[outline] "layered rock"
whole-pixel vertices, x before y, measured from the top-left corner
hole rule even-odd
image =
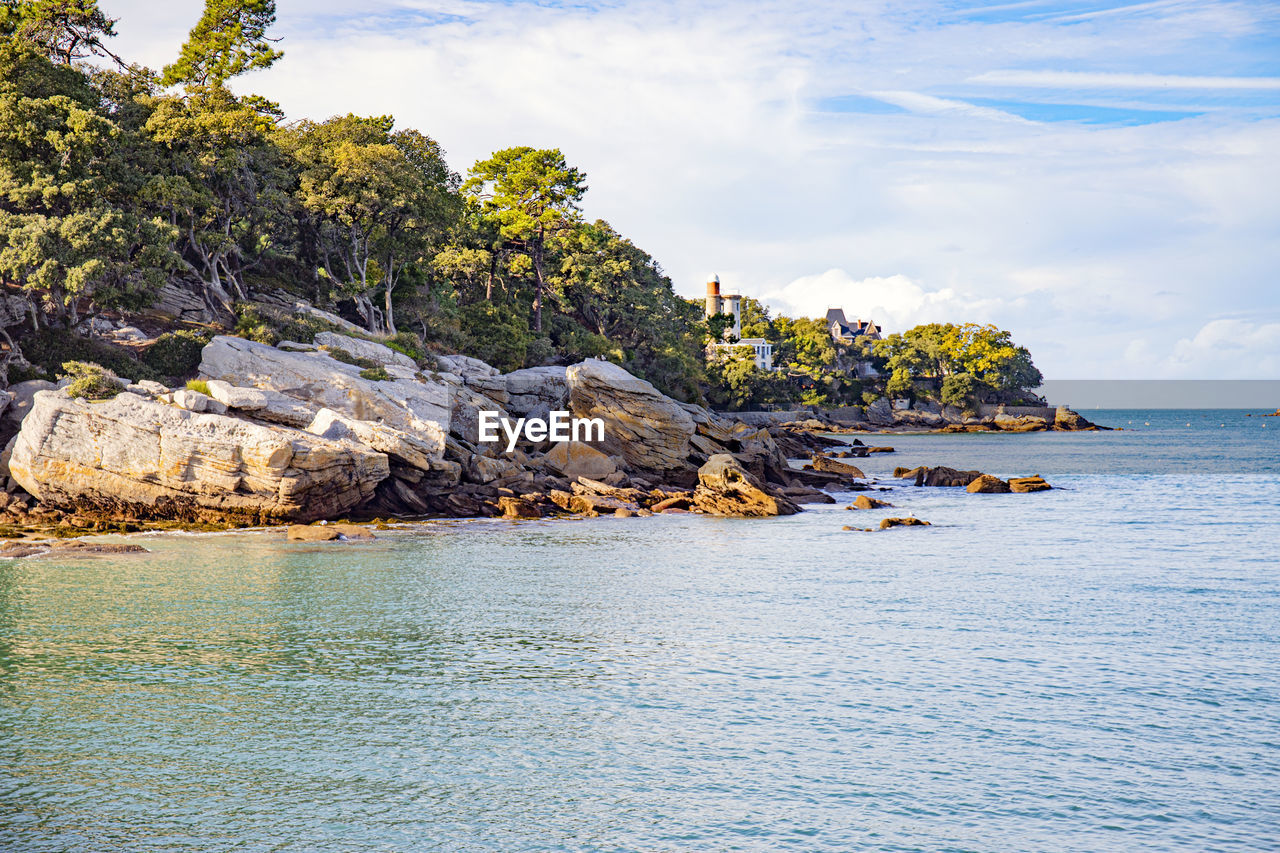
[[[701,511],[717,515],[740,517],[762,517],[794,514],[800,509],[785,497],[770,493],[729,454],[717,454],[709,459],[698,471],[698,486],[693,495],[693,506]]]
[[[277,392],[318,408],[328,408],[357,420],[381,422],[395,429],[443,444],[451,416],[450,390],[447,383],[415,378],[367,379],[361,376],[362,368],[335,359],[325,352],[291,352],[240,338],[218,336],[203,349],[200,373],[203,377]]]
[[[365,359],[384,366],[398,366],[413,371],[417,371],[417,364],[409,357],[382,344],[364,339],[330,332],[321,332],[316,334],[314,342],[317,347],[342,350],[357,358]]]
[[[605,440],[600,447],[608,453],[621,455],[628,465],[638,470],[662,473],[687,468],[695,424],[693,418],[680,404],[657,391],[650,383],[635,377],[619,366],[604,361],[589,360],[567,368],[570,409],[576,418],[599,418],[604,422]]]
[[[228,520],[247,523],[290,520],[304,521],[340,515],[368,500],[389,471],[386,455],[358,445],[339,443],[295,430],[259,425],[223,415],[194,413],[128,392],[98,403],[72,398],[60,391],[38,392],[12,450],[9,465],[12,478],[43,504],[83,515],[188,520]]]
[[[589,444],[569,441],[554,444],[543,457],[544,465],[571,480],[575,480],[581,477],[602,481],[618,473],[619,469],[614,459]]]
[[[1011,478],[1008,482],[1010,490],[1015,493],[1027,493],[1044,491],[1052,489],[1051,485],[1038,475],[1020,478]]]
[[[544,416],[545,412],[564,409],[567,405],[569,392],[567,373],[567,368],[560,366],[541,366],[510,372],[503,377],[508,398],[506,404],[508,411],[517,416]]]

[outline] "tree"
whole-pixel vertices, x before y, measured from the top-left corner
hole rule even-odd
[[[553,323],[551,338],[567,356],[606,356],[665,391],[688,400],[697,396],[701,342],[695,331],[699,310],[676,295],[671,281],[652,257],[601,220],[561,230],[549,244],[549,254],[556,271],[547,277],[554,303],[571,323]]]
[[[481,215],[495,224],[503,238],[518,247],[531,259],[535,279],[534,314],[534,332],[541,332],[543,300],[546,292],[545,258],[547,237],[576,223],[580,216],[578,204],[586,191],[585,175],[575,168],[569,167],[559,149],[534,149],[530,147],[516,147],[498,151],[491,157],[475,164],[462,188]]]
[[[266,32],[276,19],[275,0],[206,0],[203,14],[190,33],[177,61],[163,69],[161,81],[165,86],[179,84],[196,87],[220,86],[228,79],[250,70],[269,67],[282,56],[282,52],[272,48]]]
[[[349,115],[320,123],[302,122],[281,136],[301,171],[296,199],[311,218],[312,230],[317,240],[323,276],[337,283],[355,302],[370,331],[396,334],[392,296],[409,267],[426,267],[458,211],[458,176],[449,171],[439,144],[415,130],[393,131],[394,121],[390,116],[367,118]],[[370,294],[381,287],[384,308],[375,310]]]
[[[1012,343],[1011,334],[992,325],[968,324],[926,324],[889,337],[875,344],[876,355],[886,359],[886,367],[895,377],[901,374],[913,380],[941,379],[944,394],[954,399],[969,398],[976,399],[985,393],[1006,398],[1016,397],[1041,383],[1041,373],[1033,366],[1028,350]]]
[[[713,405],[734,411],[771,405],[788,404],[794,400],[794,389],[781,374],[761,371],[756,367],[754,354],[749,346],[732,347],[711,359],[707,368],[709,382],[708,397]]]
[[[954,406],[967,410],[972,409],[976,401],[979,384],[973,375],[968,373],[959,373],[946,377],[941,386],[940,400],[944,404]]]
[[[136,196],[141,180],[137,151],[141,142],[129,128],[120,126],[104,108],[102,96],[78,70],[53,62],[32,45],[22,40],[0,40],[0,278],[18,284],[27,296],[34,329],[50,314],[75,324],[82,308],[141,304],[177,261],[169,250],[172,231],[141,212]]]
[[[66,65],[92,55],[106,55],[122,65],[122,61],[104,46],[104,39],[115,36],[114,26],[117,20],[106,16],[98,7],[96,0],[0,0],[0,34],[15,35],[33,45],[50,60]]]
[[[824,320],[818,319],[780,317],[773,322],[778,336],[778,353],[776,361],[791,369],[817,378],[835,364],[836,354],[829,330]]]
[[[182,234],[182,249],[187,268],[203,282],[206,304],[211,312],[232,311],[235,299],[247,299],[244,276],[273,246],[288,207],[290,177],[281,154],[272,137],[276,119],[258,110],[255,102],[238,98],[221,86],[192,88],[182,96],[153,98],[143,131],[158,148],[166,172],[150,181],[145,194]]]

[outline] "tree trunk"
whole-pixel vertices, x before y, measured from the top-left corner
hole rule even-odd
[[[535,245],[533,255],[536,283],[534,306],[535,321],[534,326],[534,332],[542,332],[542,306],[544,289],[542,249],[541,240]]]
[[[392,294],[393,286],[388,278],[385,288],[385,295],[384,302],[385,310],[384,323],[387,335],[393,335],[397,333],[394,321],[392,301]]]

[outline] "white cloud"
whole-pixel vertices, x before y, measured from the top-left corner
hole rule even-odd
[[[1130,73],[998,70],[983,73],[970,78],[974,82],[1013,86],[1047,87],[1069,89],[1076,88],[1175,89],[1211,89],[1280,90],[1280,77],[1245,77],[1197,76]]]
[[[801,277],[776,290],[766,292],[760,295],[780,313],[821,318],[830,307],[844,308],[849,319],[874,320],[888,331],[899,331],[921,323],[954,321],[958,316],[974,322],[986,321],[1010,306],[997,299],[984,299],[949,288],[927,291],[917,283],[902,275],[855,279],[845,270],[833,269],[820,274]]]
[[[1221,319],[1208,322],[1191,337],[1179,339],[1165,363],[1169,373],[1180,376],[1192,375],[1201,378],[1220,378],[1224,377],[1273,379],[1280,376],[1280,323],[1257,323],[1241,319]]]

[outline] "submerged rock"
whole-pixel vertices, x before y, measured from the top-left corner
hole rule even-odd
[[[67,540],[36,540],[11,540],[0,543],[0,558],[15,559],[46,554],[95,555],[111,555],[141,553],[149,553],[148,549],[136,544],[126,543],[107,543],[75,539]]]
[[[864,510],[893,507],[890,503],[885,501],[861,495],[856,498],[852,504],[846,507],[847,510]]]
[[[358,525],[343,523],[331,523],[314,525],[292,525],[287,529],[286,538],[291,541],[328,541],[371,540],[377,537],[367,528]]]

